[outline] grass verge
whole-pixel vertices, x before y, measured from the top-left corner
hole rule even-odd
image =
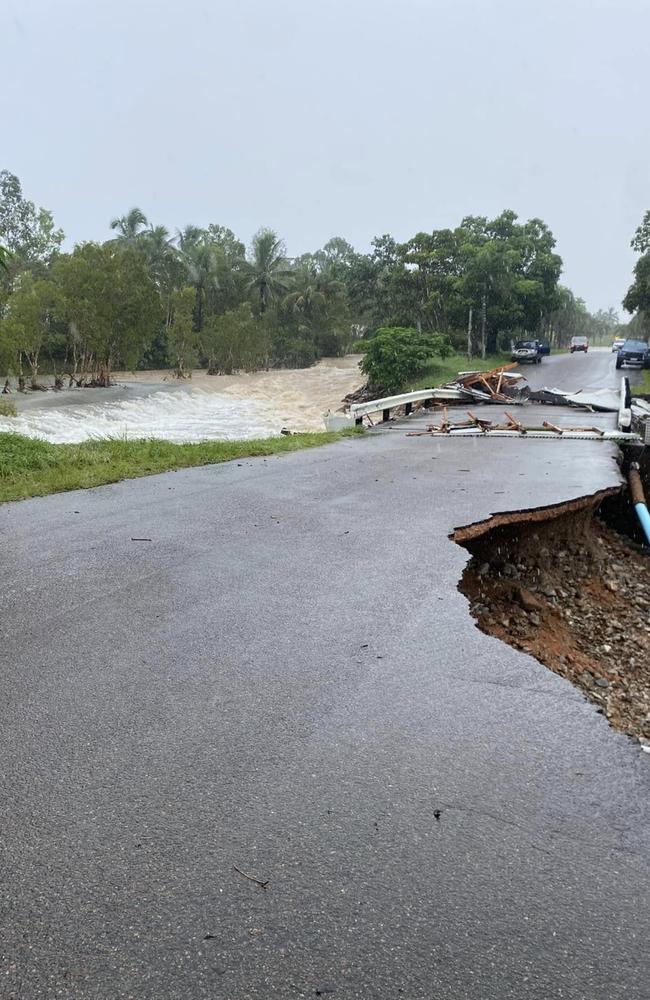
[[[78,489],[83,489],[163,472],[250,457],[272,455],[325,445],[360,432],[356,429],[338,432],[306,433],[252,440],[222,441],[206,441],[190,444],[175,444],[156,439],[122,440],[92,440],[77,444],[54,444],[12,433],[0,433],[0,502]]]
[[[454,354],[446,358],[436,356],[432,357],[429,365],[413,380],[403,387],[402,392],[434,387],[454,379],[459,372],[473,370],[486,371],[510,363],[510,355],[497,354],[489,355],[485,359],[473,358],[470,362],[465,355]]]

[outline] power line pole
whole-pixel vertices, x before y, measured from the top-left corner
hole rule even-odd
[[[472,322],[473,310],[471,305],[469,308],[468,326],[467,337],[467,351],[468,359],[472,359],[473,354],[472,345]]]

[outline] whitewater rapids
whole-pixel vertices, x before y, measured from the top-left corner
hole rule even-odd
[[[278,435],[284,426],[294,432],[324,430],[324,413],[339,409],[344,395],[358,387],[361,381],[357,358],[351,356],[343,359],[326,359],[309,369],[279,370],[242,375],[210,377],[199,372],[189,383],[179,383],[163,372],[139,373],[117,377],[122,385],[105,391],[111,398],[102,401],[102,389],[76,390],[25,396],[14,395],[19,411],[17,417],[0,417],[0,432],[13,432],[55,443],[78,443],[91,439],[121,439],[156,438],[176,443],[187,443],[210,439],[230,440],[260,438]]]

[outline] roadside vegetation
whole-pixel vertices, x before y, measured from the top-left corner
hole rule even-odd
[[[631,242],[632,249],[639,255],[634,267],[632,283],[629,288],[623,301],[623,305],[627,312],[631,313],[632,317],[623,335],[632,338],[648,341],[650,334],[650,209],[645,212],[641,225],[636,230]],[[644,373],[643,392],[650,393],[650,380],[648,373]]]
[[[17,408],[15,403],[9,399],[0,397],[0,417],[15,417],[17,414]]]
[[[338,432],[306,433],[252,440],[228,441],[206,441],[190,444],[175,444],[157,439],[139,440],[92,440],[77,444],[54,444],[16,434],[0,433],[0,502],[96,486],[168,471],[253,457],[275,455],[332,443],[344,437],[363,433],[361,428]]]
[[[488,371],[510,362],[510,355],[502,353],[488,355],[484,358],[475,357],[469,360],[466,355],[454,355],[444,358],[431,358],[424,369],[422,369],[417,378],[411,380],[408,385],[408,389],[416,390],[439,385],[452,381],[460,372],[472,370],[481,371]]]
[[[369,342],[368,348],[361,362],[361,369],[368,378],[368,387],[379,392],[392,393],[431,387],[454,379],[460,371],[475,370],[483,371],[508,363],[509,354],[495,354],[471,359],[454,351],[448,339],[403,328],[381,328]]]

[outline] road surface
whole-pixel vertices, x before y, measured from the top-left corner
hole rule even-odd
[[[454,527],[483,519],[495,511],[545,505],[619,483],[612,445],[596,442],[499,440],[409,438],[399,426],[323,449],[180,472],[0,507],[3,560],[0,733],[3,861],[0,919],[3,1000],[260,1000],[323,996],[346,1000],[647,1000],[650,978],[650,758],[606,723],[572,686],[529,657],[478,631],[456,586],[468,554],[447,537]],[[267,883],[265,889],[234,868]]]
[[[629,376],[631,386],[637,385],[642,379],[642,373],[639,369],[627,368],[619,370],[615,369],[616,355],[608,348],[590,348],[589,353],[578,352],[571,354],[567,351],[557,351],[543,358],[542,363],[538,365],[525,364],[520,366],[520,370],[524,373],[533,389],[550,388],[559,388],[571,391],[583,389],[619,388],[622,375]]]

